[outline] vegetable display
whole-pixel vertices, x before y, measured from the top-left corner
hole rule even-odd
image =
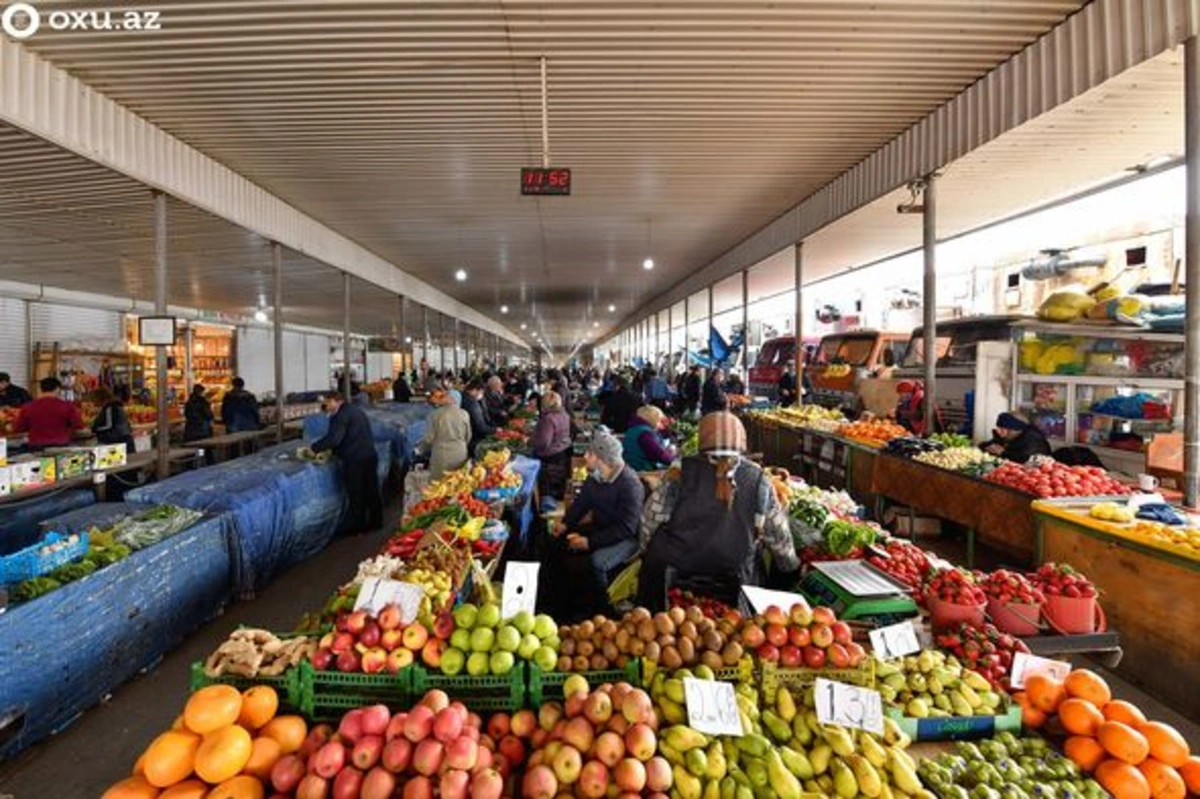
[[[874,528],[868,525],[839,520],[831,520],[823,527],[824,546],[832,554],[839,557],[847,557],[853,552],[874,543],[876,536],[876,532]]]
[[[1127,495],[1130,491],[1129,487],[1110,477],[1102,467],[1068,466],[1046,459],[1037,464],[1021,465],[1009,462],[1004,463],[986,475],[985,480],[1009,487],[1042,498],[1057,497]]]
[[[981,475],[986,474],[1001,463],[999,459],[975,447],[951,447],[940,451],[931,451],[917,454],[913,457],[914,461],[948,470]]]

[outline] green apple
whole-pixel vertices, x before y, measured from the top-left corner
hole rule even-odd
[[[558,657],[555,651],[545,646],[541,646],[534,652],[533,661],[541,671],[545,673],[554,671],[557,665]]]
[[[561,642],[558,635],[556,634],[548,637],[541,641],[541,644],[550,648],[556,652],[561,651]]]
[[[476,627],[496,628],[500,623],[501,619],[499,606],[492,603],[488,603],[483,605],[479,610],[475,622]]]
[[[451,647],[443,652],[440,663],[440,667],[443,674],[447,676],[457,676],[462,670],[466,661],[466,656],[463,650]]]
[[[512,617],[510,623],[520,632],[522,636],[532,634],[535,623],[534,615],[527,610],[522,610]]]
[[[453,612],[455,624],[458,629],[470,630],[477,624],[478,609],[474,604],[466,603],[457,607]]]
[[[495,634],[492,629],[485,627],[481,627],[474,630],[470,633],[470,648],[473,652],[482,653],[486,653],[491,651],[495,643]]]
[[[518,656],[525,660],[531,660],[538,648],[543,646],[535,634],[529,633],[523,637],[517,651]]]
[[[484,676],[489,673],[490,663],[490,655],[486,652],[474,652],[468,657],[466,665],[467,671],[470,676]]]
[[[491,673],[498,676],[502,676],[507,674],[511,671],[515,664],[515,660],[512,652],[506,651],[498,651],[491,654],[489,661],[490,669]]]
[[[544,639],[557,634],[558,626],[552,617],[546,614],[538,614],[534,620],[533,632],[540,639]]]
[[[465,652],[471,649],[470,643],[471,637],[471,633],[468,629],[459,628],[454,630],[449,640],[450,646],[456,648]]]
[[[521,634],[515,626],[506,624],[500,628],[496,636],[496,646],[501,650],[509,652],[515,652],[519,647],[522,639]]]

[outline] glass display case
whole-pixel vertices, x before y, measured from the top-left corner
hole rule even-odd
[[[1025,322],[1014,325],[1013,406],[1043,431],[1054,447],[1078,445],[1090,447],[1109,468],[1134,473],[1144,470],[1144,448],[1156,434],[1181,429],[1184,358],[1183,336],[1115,326],[1054,324],[1042,322]]]

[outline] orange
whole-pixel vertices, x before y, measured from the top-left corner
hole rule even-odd
[[[184,711],[184,722],[191,731],[204,735],[235,723],[239,716],[242,704],[242,694],[231,686],[225,685],[212,685],[200,689],[189,698]]]
[[[1099,709],[1089,701],[1076,698],[1069,698],[1061,703],[1058,709],[1058,715],[1065,730],[1072,735],[1095,736],[1100,725],[1105,722],[1105,718]]]
[[[1103,762],[1098,766],[1094,775],[1096,780],[1116,799],[1151,799],[1151,793],[1149,783],[1144,775],[1135,767],[1121,761],[1111,759]]]
[[[1148,722],[1136,727],[1137,731],[1145,736],[1150,746],[1150,756],[1172,768],[1182,768],[1188,761],[1190,753],[1188,744],[1181,734],[1171,726],[1160,722]]]
[[[302,717],[293,715],[285,715],[273,717],[259,732],[260,736],[272,738],[280,744],[282,754],[290,754],[296,752],[304,742],[308,734],[307,724]]]
[[[242,704],[237,723],[251,731],[260,729],[276,715],[279,703],[278,696],[274,688],[263,685],[250,687],[242,695]]]
[[[211,787],[199,779],[191,779],[186,781],[178,783],[164,791],[158,799],[205,799]]]
[[[195,773],[204,781],[211,784],[219,784],[239,774],[249,761],[252,753],[252,740],[249,733],[240,726],[230,725],[205,736],[195,757]]]
[[[224,782],[208,793],[206,799],[263,799],[264,795],[263,785],[259,780],[249,776],[241,775]]]
[[[201,744],[201,737],[189,731],[176,731],[172,730],[164,733],[157,738],[146,751],[143,762],[143,773],[149,783],[160,788],[166,788],[187,778],[193,773],[196,754]]]
[[[1100,725],[1097,737],[1100,743],[1111,756],[1132,765],[1138,765],[1148,757],[1150,748],[1147,738],[1135,729],[1120,722],[1108,721]]]
[[[1152,798],[1157,799],[1185,799],[1187,791],[1184,781],[1177,770],[1153,758],[1148,758],[1138,766],[1139,771],[1145,776],[1150,787]]]
[[[1032,705],[1046,714],[1054,713],[1066,696],[1066,691],[1062,683],[1050,677],[1040,674],[1033,674],[1025,680],[1025,691]]]
[[[1107,720],[1120,722],[1135,728],[1148,720],[1136,705],[1123,700],[1113,700],[1102,706],[1102,712]]]
[[[159,789],[149,783],[142,777],[134,776],[125,779],[113,785],[105,791],[100,799],[157,799],[160,795]]]
[[[1098,708],[1101,708],[1110,701],[1112,697],[1110,688],[1104,680],[1098,674],[1086,669],[1076,669],[1069,674],[1064,682],[1064,686],[1069,696],[1089,701]]]
[[[1191,756],[1185,765],[1180,768],[1179,771],[1189,791],[1193,794],[1200,796],[1200,756]]]
[[[269,781],[270,772],[281,756],[281,746],[275,739],[264,737],[253,739],[251,755],[249,760],[243,769],[243,773],[257,778],[264,782]]]
[[[1019,692],[1013,695],[1013,698],[1021,708],[1022,712],[1022,723],[1025,728],[1032,729],[1040,729],[1046,722],[1047,718],[1046,714],[1033,706],[1030,702],[1028,695],[1024,692]]]
[[[1073,736],[1066,739],[1063,748],[1064,753],[1086,773],[1092,773],[1107,755],[1104,749],[1094,738],[1083,736]]]

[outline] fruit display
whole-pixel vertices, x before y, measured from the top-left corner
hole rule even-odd
[[[874,543],[877,535],[877,528],[870,524],[835,519],[827,522],[822,529],[822,537],[825,550],[838,557],[850,557],[859,555],[862,549]]]
[[[116,541],[111,533],[93,530],[88,535],[87,548],[80,559],[62,564],[45,574],[17,582],[9,587],[9,601],[15,604],[31,601],[54,591],[69,583],[84,578],[98,570],[127,558],[133,552],[129,547]],[[78,547],[80,539],[76,536],[68,536],[57,542],[38,548],[38,558],[52,558],[56,552],[68,552],[70,547]]]
[[[867,655],[862,646],[852,640],[852,630],[848,624],[838,620],[831,608],[820,606],[810,609],[806,603],[796,603],[786,612],[776,606],[769,606],[764,613],[749,620],[742,629],[740,637],[742,644],[763,662],[776,663],[786,668],[832,668],[839,669],[858,668],[866,661]]]
[[[792,490],[792,502],[803,500],[809,500],[817,503],[822,506],[831,514],[839,518],[848,519],[858,518],[860,507],[857,501],[846,492],[841,490],[828,490],[802,484]]]
[[[978,626],[962,622],[955,629],[938,634],[935,639],[937,647],[954,656],[967,668],[979,673],[997,690],[1007,690],[1013,657],[1018,652],[1030,653],[1028,646],[1018,638],[1002,632],[989,623]]]
[[[928,465],[952,471],[981,475],[986,474],[1001,463],[999,459],[973,446],[964,447],[948,447],[942,450],[921,453],[914,456],[913,460]]]
[[[930,435],[929,439],[942,445],[947,449],[958,449],[973,448],[973,442],[969,436],[957,433],[942,432]]]
[[[686,608],[678,607],[654,615],[644,608],[635,608],[616,621],[602,616],[574,625],[561,626],[558,632],[561,642],[558,670],[566,672],[623,668],[630,658],[642,658],[671,669],[703,662],[714,669],[737,665],[746,651],[739,639],[739,631],[744,632],[741,615],[734,610],[718,619],[707,618],[697,605]]]
[[[8,407],[0,407],[0,436],[6,436],[14,434],[17,416],[19,415],[19,409]]]
[[[109,787],[101,799],[128,799],[132,797],[214,797],[218,799],[239,799],[264,796],[265,786],[282,763],[288,763],[312,746],[307,723],[301,716],[277,715],[279,697],[270,686],[256,686],[241,692],[227,685],[213,685],[198,690],[188,699],[182,714],[169,729],[153,740],[135,763],[131,776]]]
[[[909,435],[908,431],[900,425],[886,420],[877,419],[858,421],[841,425],[837,430],[838,435],[874,447],[881,447],[892,439]]]
[[[1055,563],[1046,563],[1039,567],[1032,577],[1034,582],[1045,596],[1050,597],[1060,596],[1070,598],[1089,598],[1096,597],[1098,593],[1095,587],[1087,577],[1068,565]]]
[[[926,585],[925,594],[926,601],[933,598],[952,605],[973,606],[981,606],[986,604],[986,594],[971,573],[960,569],[948,569],[935,573]]]
[[[735,610],[720,601],[710,598],[697,595],[690,591],[684,590],[673,586],[668,592],[668,602],[671,607],[679,607],[685,610],[693,606],[697,607],[706,618],[715,620],[723,618]]]
[[[1015,603],[1027,605],[1042,605],[1045,601],[1045,595],[1030,580],[1020,573],[1004,569],[999,569],[985,576],[981,582],[984,591],[988,598],[1003,603]]]
[[[790,519],[808,528],[822,530],[829,518],[830,512],[822,503],[812,498],[803,496],[795,496],[789,505],[788,510]]]
[[[1030,799],[1041,796],[1053,796],[1062,799],[1101,799],[1109,794],[1096,781],[1084,778],[1076,764],[1052,750],[1044,739],[1036,738],[1019,739],[1010,732],[1002,732],[992,740],[977,743],[957,742],[954,753],[944,752],[918,765],[918,773],[922,781],[941,799]]]
[[[846,423],[846,418],[839,410],[827,408],[813,404],[781,407],[749,412],[749,416],[763,421],[768,425],[794,429],[811,429],[827,432],[836,432],[840,426]]]
[[[1088,516],[1095,519],[1114,522],[1119,524],[1132,522],[1136,516],[1133,508],[1112,502],[1102,502],[1091,505]]]
[[[884,452],[906,458],[914,458],[919,455],[943,451],[944,446],[940,443],[931,439],[922,438],[908,435],[891,438],[884,447]]]
[[[420,620],[404,625],[400,608],[395,605],[386,605],[375,616],[361,610],[342,613],[337,617],[334,629],[324,634],[308,658],[317,671],[335,670],[339,672],[373,674],[384,672],[395,674],[419,660],[432,668],[438,667],[454,628],[454,620],[448,612],[439,613],[432,625],[427,627]]]
[[[911,543],[897,538],[890,538],[881,545],[877,543],[865,560],[915,592],[919,591],[929,574],[931,568],[928,557],[922,549]]]
[[[1200,529],[1168,525],[1158,522],[1139,520],[1121,532],[1128,537],[1142,540],[1154,546],[1176,552],[1192,558],[1200,558]]]
[[[1129,487],[1110,477],[1102,467],[1066,466],[1046,458],[1036,465],[1032,462],[1023,466],[1007,461],[987,474],[983,479],[1043,498],[1079,496],[1101,496],[1126,495],[1130,493]]]
[[[1063,751],[1082,772],[1092,775],[1099,785],[1118,799],[1130,797],[1165,799],[1183,799],[1189,792],[1196,795],[1200,773],[1200,758],[1193,756],[1185,738],[1169,724],[1149,720],[1136,705],[1112,697],[1112,691],[1102,677],[1086,669],[1075,669],[1061,682],[1040,673],[1026,677],[1024,690],[1013,696],[1026,710],[1025,724],[1032,728],[1055,728],[1064,734]]]
[[[924,650],[917,654],[889,661],[880,660],[875,663],[876,686],[885,704],[896,709],[913,718],[934,718],[1001,715],[1007,706],[1007,699],[978,672],[964,667],[955,656],[932,650]]]
[[[477,606],[469,603],[460,605],[453,610],[454,630],[449,639],[449,645],[441,655],[440,666],[441,674],[455,676],[464,672],[470,676],[505,675],[512,671],[518,659],[535,663],[545,672],[554,670],[558,662],[560,643],[557,624],[548,616],[522,611],[508,619],[501,619],[501,610],[497,603],[490,602]]]
[[[263,676],[277,676],[314,654],[318,647],[314,639],[304,636],[281,638],[266,630],[250,628],[238,628],[205,660],[204,673],[210,678],[219,678],[226,675],[248,678]]]

